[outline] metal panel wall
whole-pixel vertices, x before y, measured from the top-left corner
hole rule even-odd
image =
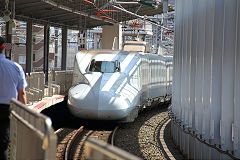
[[[233,127],[233,140],[234,146],[233,144],[234,151],[238,157],[239,155],[240,157],[240,142],[239,144],[240,138],[240,115],[239,117],[240,109],[240,97],[239,99],[240,91],[240,69],[239,71],[240,65],[240,30],[238,29],[240,26],[240,3],[238,0],[236,5],[237,7],[237,14],[236,19],[237,23],[236,24],[237,28],[236,31],[235,54],[235,66],[234,71],[235,69],[234,89],[234,113],[233,120],[234,118]]]
[[[173,138],[184,154],[188,155],[188,158],[196,159],[240,158],[240,94],[240,74],[239,70],[240,66],[240,0],[176,0],[175,33],[173,94],[172,109],[172,132]]]

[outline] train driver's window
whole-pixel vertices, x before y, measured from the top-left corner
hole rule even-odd
[[[116,72],[120,72],[120,63],[117,59],[115,62],[115,70]]]
[[[116,65],[115,67],[115,62],[109,61],[97,61],[93,60],[95,61],[92,60],[89,68],[89,71],[93,72],[97,72],[110,73],[114,73],[115,71]]]
[[[94,71],[95,69],[95,59],[91,59],[93,60],[91,61],[89,71]]]
[[[116,63],[112,62],[103,61],[101,64],[101,70],[102,72],[111,73],[115,72],[115,64]]]

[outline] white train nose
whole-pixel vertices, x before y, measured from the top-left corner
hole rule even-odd
[[[94,92],[94,91],[91,86],[90,86],[86,84],[80,84],[70,89],[69,92],[68,108],[69,108],[72,114],[78,117],[87,118],[93,118],[97,116],[97,114],[95,111],[97,110],[98,102],[98,94]]]
[[[69,108],[72,114],[78,117],[90,119],[112,120],[116,120],[124,118],[131,112],[132,108],[130,108],[130,103],[126,100],[120,97],[116,97],[115,93],[100,91],[95,88],[91,88],[91,86],[84,84],[78,84],[80,85],[74,87],[70,89],[69,94],[69,100],[68,102]]]
[[[125,118],[133,108],[129,107],[131,106],[129,102],[125,99],[122,98],[111,92],[107,92],[101,91],[99,94],[98,114],[98,116],[99,119],[112,120],[116,120]]]

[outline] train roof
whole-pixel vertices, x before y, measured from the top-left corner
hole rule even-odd
[[[140,54],[136,51],[129,51],[117,50],[103,49],[100,49],[96,50],[86,50],[78,52],[77,54],[89,54],[93,56],[101,54],[110,54],[114,55],[119,54],[126,55],[134,53],[135,54]]]
[[[118,60],[120,54],[121,55],[127,56],[133,54],[131,55],[138,56],[143,56],[147,55],[153,58],[155,57],[155,56],[160,58],[165,61],[171,61],[173,60],[173,56],[160,55],[148,53],[133,51],[116,50],[104,49],[99,49],[97,50],[84,50],[77,53],[77,55],[86,54],[91,56],[92,57],[97,57],[95,56],[99,57],[99,55],[107,55],[108,58],[109,56],[109,58],[114,56],[119,55],[116,57]],[[106,56],[103,57],[105,57],[104,60],[106,57]],[[136,42],[135,40],[134,42]]]
[[[135,51],[139,52],[150,53],[150,50],[148,42],[142,41],[126,41],[123,45],[123,50],[126,51]]]

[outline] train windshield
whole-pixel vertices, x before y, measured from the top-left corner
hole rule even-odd
[[[93,72],[97,72],[110,73],[115,73],[113,72],[118,71],[117,65],[116,65],[117,63],[116,62],[108,61],[98,61],[92,60],[89,68],[89,71]]]

